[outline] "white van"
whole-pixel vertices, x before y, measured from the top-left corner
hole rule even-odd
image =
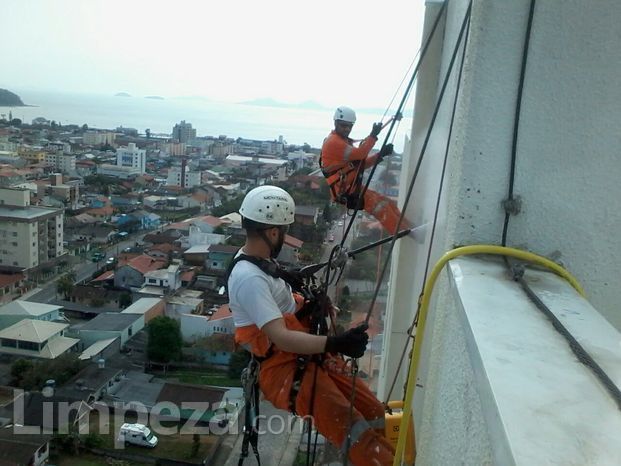
[[[151,432],[149,428],[142,424],[136,424],[124,423],[119,430],[118,441],[127,444],[131,444],[153,448],[158,444],[158,438]]]

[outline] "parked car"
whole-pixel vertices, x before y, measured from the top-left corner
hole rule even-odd
[[[106,253],[104,252],[96,252],[92,254],[92,262],[98,262],[102,260],[106,257]]]
[[[126,444],[131,444],[153,448],[157,445],[158,439],[151,431],[149,428],[142,424],[135,424],[125,423],[121,426],[117,440]]]

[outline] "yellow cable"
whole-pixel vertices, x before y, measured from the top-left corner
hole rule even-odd
[[[550,260],[536,254],[512,248],[492,245],[473,245],[454,249],[445,253],[435,265],[424,287],[415,339],[414,351],[411,359],[405,399],[403,409],[398,441],[394,459],[393,466],[400,466],[408,431],[408,423],[411,413],[413,396],[416,384],[417,373],[426,321],[431,295],[437,279],[440,273],[448,261],[460,256],[478,254],[487,254],[508,256],[540,265],[548,268],[569,282],[581,296],[586,296],[577,279],[562,267]]]

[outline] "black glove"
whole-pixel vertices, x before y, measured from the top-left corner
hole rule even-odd
[[[366,332],[368,325],[364,323],[356,327],[348,330],[341,335],[333,336],[328,336],[326,342],[325,351],[329,353],[339,353],[354,358],[358,358],[364,355],[369,338]]]
[[[389,142],[389,144],[384,145],[379,152],[379,157],[382,158],[393,154],[394,150],[393,144]]]
[[[382,129],[382,124],[381,122],[379,123],[374,123],[371,131],[370,136],[377,138],[380,133]]]

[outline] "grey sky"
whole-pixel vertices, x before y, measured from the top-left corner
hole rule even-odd
[[[158,95],[167,96],[200,95],[221,100],[237,101],[265,97],[291,102],[314,100],[327,105],[344,104],[386,107],[420,46],[423,0],[342,1],[334,0],[298,1],[294,0],[148,1],[126,0],[0,0],[0,56],[3,61],[0,88],[73,91],[106,94],[124,91],[138,95]]]

